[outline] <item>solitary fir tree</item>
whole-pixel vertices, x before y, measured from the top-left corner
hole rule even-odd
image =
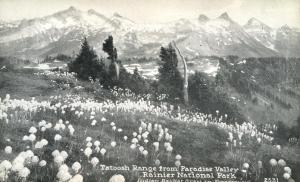
[[[104,63],[100,62],[95,52],[90,46],[86,38],[85,37],[82,43],[81,48],[81,49],[75,60],[68,65],[69,69],[70,72],[74,72],[77,73],[78,77],[82,79],[87,80],[91,77],[93,79],[100,77],[104,70]]]
[[[118,56],[117,54],[117,50],[114,46],[113,41],[113,37],[111,36],[109,36],[105,41],[103,44],[103,51],[107,53],[108,55],[108,57],[107,58],[111,60],[111,63],[109,67],[109,72],[111,76],[116,78],[116,80],[120,80],[119,79],[120,68],[119,65],[117,61]]]
[[[161,47],[160,55],[161,63],[159,70],[159,90],[167,94],[173,99],[178,98],[182,99],[182,94],[183,80],[180,73],[177,68],[178,64],[178,61],[176,53],[171,44],[167,48],[163,47]]]

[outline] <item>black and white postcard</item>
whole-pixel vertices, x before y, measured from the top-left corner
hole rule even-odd
[[[300,0],[0,0],[0,182],[300,182]]]

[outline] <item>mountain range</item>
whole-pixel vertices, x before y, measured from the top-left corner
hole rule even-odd
[[[78,52],[81,42],[85,36],[100,56],[105,56],[102,50],[102,42],[111,34],[114,38],[114,42],[121,57],[157,57],[160,50],[160,46],[165,46],[172,40],[176,41],[178,46],[187,57],[204,56],[217,56],[236,55],[242,57],[264,57],[271,56],[300,57],[300,33],[299,29],[290,27],[286,25],[276,29],[265,24],[256,18],[252,18],[244,25],[240,25],[236,22],[225,12],[218,17],[211,19],[204,15],[199,15],[199,17],[192,19],[181,19],[164,23],[137,23],[117,13],[110,16],[106,16],[92,9],[84,11],[71,7],[67,9],[41,18],[27,19],[11,22],[0,21],[0,56],[13,56],[23,58],[42,58],[48,56],[59,54],[66,54],[71,55]]]

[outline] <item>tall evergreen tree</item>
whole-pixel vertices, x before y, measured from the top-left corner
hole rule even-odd
[[[110,36],[104,41],[103,46],[103,51],[107,53],[108,55],[108,57],[107,58],[111,60],[111,63],[109,67],[109,71],[111,76],[115,76],[117,80],[119,79],[120,67],[117,61],[118,56],[117,54],[117,50],[114,46],[113,42],[113,38],[114,37]]]
[[[167,94],[172,98],[170,99],[178,98],[182,99],[183,80],[180,73],[177,68],[178,64],[178,60],[175,51],[171,45],[170,44],[167,48],[163,47],[161,47],[160,55],[161,63],[159,70],[159,90]]]
[[[69,69],[70,72],[74,72],[77,73],[78,77],[85,80],[88,80],[89,78],[90,77],[94,79],[98,77],[100,77],[104,70],[104,63],[100,62],[95,52],[90,46],[86,38],[85,37],[82,43],[81,48],[81,49],[75,60],[68,65]]]

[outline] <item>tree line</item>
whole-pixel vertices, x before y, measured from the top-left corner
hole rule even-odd
[[[68,66],[70,72],[75,72],[80,79],[87,80],[97,80],[106,88],[112,88],[116,86],[122,88],[127,88],[138,94],[146,94],[150,93],[155,98],[162,94],[168,95],[164,100],[170,103],[196,109],[208,114],[215,114],[217,110],[219,114],[228,115],[228,119],[234,122],[243,122],[247,120],[239,113],[238,108],[230,100],[226,93],[222,93],[220,89],[217,88],[215,82],[202,73],[196,73],[187,78],[187,68],[185,59],[178,48],[175,42],[170,43],[167,47],[160,47],[158,77],[157,81],[153,80],[147,80],[140,75],[138,69],[135,69],[133,74],[128,73],[123,66],[121,61],[118,57],[118,52],[116,47],[114,46],[113,37],[109,36],[103,43],[102,49],[107,55],[107,59],[110,65],[106,65],[104,59],[99,59],[93,48],[89,44],[85,37],[83,41],[79,52],[74,61],[70,62]],[[185,66],[184,74],[182,75],[178,69],[178,64],[179,60],[182,61]]]

